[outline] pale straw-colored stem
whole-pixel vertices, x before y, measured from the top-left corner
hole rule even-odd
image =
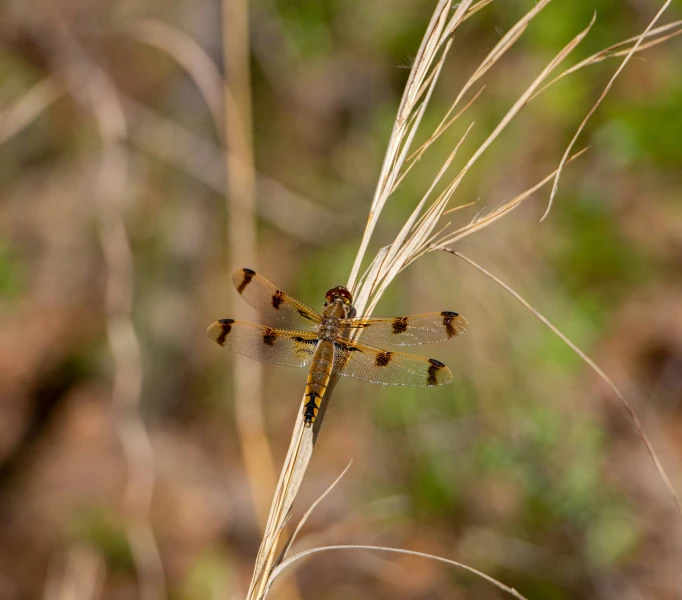
[[[232,271],[244,267],[257,268],[255,185],[251,104],[250,61],[248,5],[246,0],[222,0],[223,57],[225,70],[224,91],[224,113],[227,181],[226,196],[228,204],[228,244]],[[276,473],[272,459],[272,453],[266,433],[263,412],[263,365],[244,356],[236,355],[233,373],[236,422],[243,459],[259,524],[266,538],[270,504],[269,498],[275,488]],[[281,598],[289,600],[296,600],[299,596],[294,582],[287,582],[281,591]],[[237,318],[245,319],[245,311],[241,302],[235,308],[234,313]],[[273,537],[275,544],[279,536],[279,532]]]
[[[591,368],[607,385],[618,399],[641,437],[650,456],[658,472],[671,495],[680,513],[682,514],[682,505],[675,489],[639,419],[631,405],[613,382],[600,367],[579,348],[550,321],[507,284],[474,261],[460,253],[448,248],[441,249],[462,259],[479,270],[510,294],[544,324]]]
[[[406,555],[424,558],[457,567],[484,579],[505,592],[520,600],[527,600],[527,598],[514,589],[504,584],[490,576],[474,568],[462,563],[435,555],[403,549],[387,547],[366,545],[336,545],[316,548],[300,552],[285,561],[274,570],[268,584],[268,589],[280,573],[297,561],[312,555],[322,552],[346,550],[366,550],[370,551]]]

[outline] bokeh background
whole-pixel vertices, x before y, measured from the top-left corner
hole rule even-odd
[[[240,300],[233,288],[222,135],[192,77],[166,50],[140,40],[140,20],[165,23],[194,39],[222,69],[221,7],[215,0],[175,1],[148,0],[28,2],[4,0],[0,13],[0,598],[138,598],[141,593],[125,499],[129,465],[116,431],[145,423],[154,457],[155,488],[148,519],[160,555],[168,599],[242,598],[261,538],[243,453],[261,452],[235,423],[234,359],[204,334],[211,321],[234,315]],[[493,282],[452,255],[429,255],[399,276],[380,304],[378,315],[456,309],[471,323],[465,336],[426,351],[452,367],[454,384],[437,390],[390,389],[344,379],[336,389],[294,515],[295,521],[353,459],[349,473],[311,517],[299,546],[358,543],[394,546],[445,556],[481,569],[535,600],[678,598],[682,587],[682,519],[628,417],[614,395],[560,340]],[[565,170],[553,212],[539,225],[549,193],[546,188],[506,218],[456,247],[513,286],[596,361],[631,400],[678,490],[682,490],[682,40],[674,39],[633,58],[577,144],[591,150]],[[434,2],[423,0],[255,0],[249,7],[256,186],[257,268],[268,280],[317,308],[327,288],[345,283],[357,249],[399,99]],[[462,121],[430,151],[385,208],[371,252],[392,239],[468,122],[477,121],[466,148],[470,152],[554,55],[598,13],[593,30],[568,64],[644,30],[660,2],[581,0],[551,3],[486,79],[486,90]],[[454,203],[478,203],[450,216],[461,225],[534,184],[555,168],[570,138],[619,63],[615,58],[567,77],[527,107],[466,178]],[[140,346],[140,408],[122,409],[111,400],[117,374],[107,337],[106,286],[109,271],[100,241],[111,223],[98,196],[107,193],[98,178],[103,145],[88,100],[88,78],[69,77],[72,65],[95,62],[122,104],[130,136],[118,144],[130,162],[114,202],[130,241],[134,293],[130,314]],[[421,558],[354,551],[310,557],[272,597],[335,600],[355,598],[501,598],[503,593],[476,577]],[[435,127],[469,74],[501,36],[534,2],[494,2],[460,28],[426,119],[422,136]],[[262,402],[265,430],[273,457],[249,454],[256,465],[282,465],[306,376],[291,368],[264,366]],[[31,90],[50,104],[15,135],[9,135],[22,117],[12,110]],[[664,22],[682,18],[682,3],[674,1]]]

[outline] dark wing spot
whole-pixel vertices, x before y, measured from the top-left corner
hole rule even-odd
[[[274,329],[266,328],[263,337],[263,341],[266,345],[270,346],[274,346],[276,340],[278,336]]]
[[[280,306],[284,300],[284,293],[279,290],[277,290],[273,296],[271,302],[273,307],[277,310],[279,310]]]
[[[244,268],[246,269],[242,269],[243,277],[242,281],[237,288],[238,293],[242,294],[245,289],[249,284],[253,278],[257,274],[253,270]]]
[[[231,330],[231,327],[234,322],[234,319],[222,319],[218,321],[221,325],[222,330],[219,336],[215,340],[218,344],[223,345],[227,337]]]
[[[379,367],[383,367],[387,366],[390,362],[392,358],[393,353],[389,351],[383,351],[377,354],[375,364]]]
[[[443,324],[445,327],[448,338],[451,338],[457,335],[457,332],[453,324],[454,319],[459,316],[458,313],[449,311],[444,311],[440,313],[443,317]]]
[[[408,319],[407,317],[397,317],[392,324],[393,332],[396,335],[404,333],[407,329]]]
[[[437,374],[439,370],[445,367],[444,363],[441,362],[435,359],[429,359],[428,361],[431,365],[428,370],[427,385],[438,385]]]

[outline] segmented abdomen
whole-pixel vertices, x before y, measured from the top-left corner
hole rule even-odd
[[[307,427],[311,426],[315,421],[330,378],[333,366],[334,356],[334,348],[332,342],[327,340],[323,340],[318,343],[308,376],[305,394],[307,401],[304,406],[304,420]]]

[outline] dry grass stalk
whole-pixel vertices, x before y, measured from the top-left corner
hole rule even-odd
[[[126,108],[141,116],[144,127],[134,133],[134,141],[161,158],[179,165],[226,197],[230,216],[228,234],[230,263],[234,269],[248,265],[255,268],[257,261],[255,215],[255,179],[251,123],[250,77],[248,59],[248,36],[246,3],[226,0],[223,4],[223,25],[225,81],[214,61],[194,39],[173,26],[154,20],[137,21],[130,29],[131,34],[139,41],[153,46],[172,57],[189,73],[210,110],[217,134],[225,140],[225,151],[185,128],[130,100]],[[248,482],[260,527],[265,528],[269,505],[268,499],[275,487],[276,477],[270,445],[265,433],[262,406],[262,365],[237,355],[234,378],[237,429]],[[232,311],[240,318],[245,318],[243,305],[239,303]],[[290,598],[297,598],[297,592],[291,586],[283,592]]]
[[[362,259],[381,210],[398,183],[416,133],[452,41],[452,35],[471,10],[477,10],[480,5],[472,6],[473,2],[461,2],[453,12],[451,2],[441,1],[435,10],[407,82],[371,209],[366,231],[347,286],[352,287],[357,280]],[[318,417],[317,427],[305,429],[301,419],[297,418],[292,439],[270,513],[270,517],[257,559],[248,596],[249,600],[264,597],[279,556],[278,543],[312,453],[314,442],[322,419]],[[452,184],[436,201],[436,208],[430,209],[430,218],[421,219],[421,211],[434,187],[435,182],[420,203],[412,218],[399,235],[398,243],[381,251],[370,267],[356,296],[355,304],[360,313],[367,313],[366,305],[380,278],[385,287],[409,258],[409,252],[400,247],[400,243],[407,238],[412,241],[412,247],[425,242],[441,215],[456,186]],[[506,35],[473,77],[477,80],[518,40],[518,33],[549,0],[545,0],[522,19],[511,35]],[[583,37],[579,36],[546,70],[547,74]],[[504,123],[479,151],[476,159],[521,106],[521,101]],[[456,147],[438,176],[442,176],[456,153]],[[414,223],[418,223],[416,234],[409,231]],[[437,132],[436,137],[445,130],[442,125]],[[372,294],[376,302],[381,292]],[[524,99],[533,92],[532,88],[524,95]],[[327,391],[326,406],[332,391]],[[453,118],[443,122],[452,125]],[[470,160],[464,172],[474,163]]]
[[[357,305],[358,311],[364,314],[371,314],[382,295],[395,276],[418,256],[429,250],[433,243],[432,235],[455,192],[466,174],[485,151],[497,138],[516,115],[528,102],[537,88],[545,81],[552,72],[586,36],[594,20],[589,26],[566,45],[535,79],[501,120],[492,132],[476,150],[465,165],[446,188],[425,211],[424,207],[434,188],[433,184],[418,204],[411,216],[392,244],[388,255],[373,280],[365,279],[363,286],[371,286],[369,292],[360,293],[358,297],[366,297],[370,299],[367,306]],[[481,66],[474,72],[472,79],[476,81],[496,63],[516,42],[531,20],[548,4],[549,0],[539,3],[516,24],[500,41],[484,60]],[[459,143],[436,177],[436,182],[440,179],[454,157]],[[440,126],[427,142],[429,145],[444,132]],[[452,106],[446,118],[454,110]],[[465,84],[466,89],[470,88],[471,84]],[[453,122],[449,119],[448,126]],[[446,240],[448,234],[443,234]],[[497,217],[502,216],[502,211]]]
[[[224,89],[224,113],[228,212],[229,216],[228,235],[232,271],[245,266],[256,268],[257,261],[256,232],[255,177],[252,131],[248,5],[246,0],[222,0],[223,55],[225,72]],[[263,398],[263,365],[244,356],[236,356],[233,374],[234,381],[236,421],[243,458],[259,523],[266,537],[269,511],[268,499],[275,486],[276,476],[270,445],[265,431],[262,402]],[[282,599],[295,600],[300,596],[294,582],[287,582],[281,591]],[[245,319],[243,303],[239,303],[235,310],[236,318]]]
[[[57,68],[63,71],[68,88],[75,99],[94,115],[102,142],[102,155],[97,180],[95,212],[97,229],[106,269],[106,295],[107,337],[114,364],[114,378],[112,396],[115,424],[127,462],[128,472],[124,495],[125,518],[124,526],[139,578],[140,596],[143,600],[160,600],[166,597],[164,570],[149,518],[156,478],[153,447],[139,412],[143,377],[140,344],[132,320],[134,285],[132,252],[120,204],[127,190],[128,152],[125,142],[128,136],[127,122],[115,88],[107,76],[82,50],[65,24],[60,22],[58,32],[52,43]]]
[[[480,571],[465,564],[438,556],[419,552],[396,548],[366,545],[334,545],[310,549],[298,553],[282,563],[274,570],[265,592],[267,592],[277,576],[284,570],[290,566],[295,562],[308,556],[322,552],[344,550],[366,550],[376,552],[399,554],[420,557],[454,566],[464,570],[484,579],[494,585],[501,590],[511,595],[519,600],[527,600],[527,598],[514,589],[504,584],[492,577]]]
[[[228,205],[228,245],[231,270],[247,265],[255,267],[257,263],[255,211],[255,173],[253,165],[248,27],[247,4],[242,0],[224,0],[222,4],[223,48],[225,79],[217,78],[223,90],[223,119],[216,118],[216,128],[224,122],[226,185],[226,198]],[[276,476],[269,442],[265,433],[262,407],[263,369],[261,364],[236,355],[233,375],[237,429],[244,462],[258,521],[263,529],[268,513],[267,498],[273,489]],[[245,307],[240,303],[233,309],[238,318],[245,318]],[[211,100],[209,95],[207,102],[212,103],[215,99]]]
[[[526,308],[539,320],[544,324],[586,363],[607,385],[619,400],[643,441],[659,473],[677,506],[678,510],[682,513],[682,504],[653,446],[633,408],[626,398],[613,382],[595,362],[581,350],[550,321],[507,284],[471,259],[456,251],[446,248],[440,248],[444,251],[459,257],[479,270],[510,294]]]
[[[522,108],[540,92],[570,72],[620,53],[613,51],[632,41],[628,40],[591,57],[546,83],[550,76],[586,36],[595,20],[565,46],[535,79],[448,185],[429,205],[430,196],[452,162],[469,129],[464,134],[437,174],[435,179],[392,244],[381,249],[371,262],[364,276],[359,279],[361,266],[382,209],[405,175],[436,139],[446,131],[478,96],[480,92],[454,116],[450,117],[468,90],[499,61],[521,36],[530,22],[551,0],[542,0],[506,33],[469,79],[438,127],[415,152],[409,152],[452,41],[452,34],[465,18],[488,3],[461,2],[454,11],[451,2],[442,0],[438,4],[425,35],[410,74],[390,139],[362,241],[346,287],[353,290],[358,314],[371,314],[381,296],[396,275],[416,258],[486,227],[507,214],[553,177],[556,184],[562,167],[578,157],[583,151],[570,156],[571,143],[557,170],[537,184],[484,216],[475,218],[470,224],[453,232],[440,224],[440,219],[448,210],[448,205],[464,176]],[[276,553],[278,540],[311,455],[314,438],[312,432],[305,430],[299,417],[273,504],[267,531],[259,553],[248,599],[252,600],[264,597],[278,574],[296,560],[315,552],[334,549],[364,548],[360,546],[330,546],[301,553],[277,565]],[[652,29],[655,19],[627,52],[628,59],[637,51],[668,39],[677,33],[668,33],[675,25]],[[375,550],[419,554],[397,549],[366,547]],[[518,593],[498,582],[493,583],[519,598]],[[648,44],[642,45],[642,40],[659,35]],[[439,557],[429,557],[437,560],[463,566]],[[608,89],[622,69],[622,64],[609,84]],[[659,471],[667,482],[662,467]]]

